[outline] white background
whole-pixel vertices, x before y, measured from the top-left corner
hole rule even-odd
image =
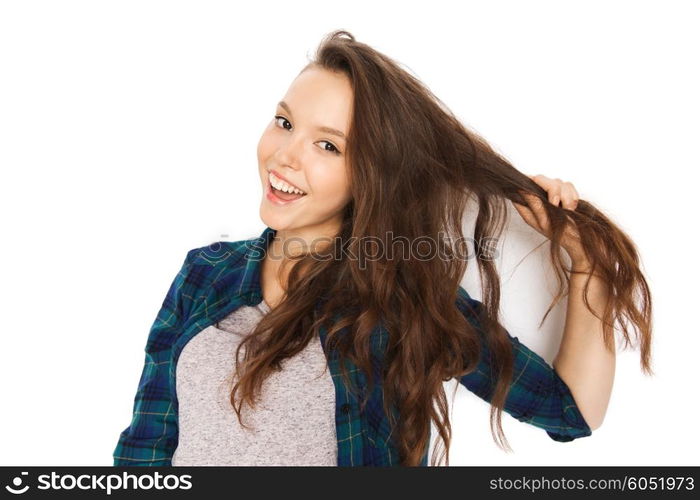
[[[698,351],[696,237],[694,226],[698,171],[699,101],[697,3],[676,1],[380,2],[217,2],[93,1],[0,3],[0,111],[2,339],[0,350],[0,465],[110,465],[119,433],[129,425],[148,331],[187,250],[219,240],[236,240],[256,236],[265,228],[257,214],[262,192],[257,171],[256,144],[278,101],[325,34],[340,27],[398,61],[428,85],[470,128],[484,137],[520,171],[573,181],[581,196],[611,217],[637,244],[654,300],[653,378],[641,374],[638,351],[619,351],[615,387],[604,424],[590,436],[568,443],[554,442],[540,429],[521,423],[504,413],[503,424],[514,453],[506,454],[495,445],[488,424],[488,405],[460,386],[454,405],[451,465],[586,465],[697,464],[697,355]],[[538,331],[537,327],[555,290],[547,272],[547,245],[514,267],[541,239],[513,210],[500,268],[503,288],[502,319],[508,330],[551,362],[562,334],[565,300]],[[476,276],[468,274],[463,285],[479,299]]]

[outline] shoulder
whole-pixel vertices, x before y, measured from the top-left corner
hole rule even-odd
[[[465,289],[459,285],[458,290],[456,303],[458,307],[462,312],[464,314],[468,316],[478,316],[481,309],[482,303],[477,300],[472,298]]]
[[[186,260],[186,264],[193,267],[196,266],[207,268],[234,267],[244,261],[246,253],[250,249],[250,244],[254,242],[255,238],[245,240],[240,240],[232,242],[224,241],[219,241],[203,246],[190,249],[187,253]]]
[[[193,248],[187,251],[181,272],[182,277],[189,286],[201,290],[206,288],[226,276],[230,276],[245,269],[251,259],[257,258],[256,250],[260,248],[260,237],[256,237],[234,241],[217,241],[204,246]]]

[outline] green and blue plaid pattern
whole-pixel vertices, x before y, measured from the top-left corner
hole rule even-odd
[[[267,226],[259,237],[233,242],[221,242],[190,250],[169,289],[149,333],[146,344],[144,365],[135,396],[131,424],[120,434],[113,456],[115,466],[169,466],[178,443],[178,403],[175,388],[175,371],[178,358],[185,344],[198,333],[219,321],[243,305],[255,306],[263,300],[260,282],[261,261],[276,232]],[[365,409],[359,409],[367,385],[364,373],[349,360],[343,360],[354,384],[362,390],[357,397],[343,384],[337,352],[326,348],[326,329],[321,327],[320,340],[326,354],[336,393],[336,429],[338,449],[338,466],[386,466],[399,465],[398,451],[392,442],[389,421],[383,409],[383,392],[381,383],[375,384]],[[520,421],[545,429],[552,439],[563,442],[591,435],[591,431],[580,412],[567,385],[545,360],[510,335],[515,355],[514,377],[504,410]],[[484,345],[477,369],[459,379],[460,383],[488,403],[492,388],[489,351]],[[388,333],[379,325],[371,337],[372,363],[375,380],[379,380]],[[478,317],[481,304],[460,287],[457,306],[483,336]],[[420,465],[428,465],[428,445]]]

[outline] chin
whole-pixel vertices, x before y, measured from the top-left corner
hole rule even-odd
[[[282,217],[276,216],[272,216],[266,213],[263,206],[261,206],[260,213],[259,212],[260,218],[264,224],[272,229],[277,230],[287,230],[293,228],[289,221],[285,221]]]

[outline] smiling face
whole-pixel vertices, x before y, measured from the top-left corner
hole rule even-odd
[[[300,236],[308,243],[315,237],[335,235],[341,223],[343,209],[351,199],[349,179],[349,167],[346,161],[346,140],[334,133],[332,129],[348,137],[353,101],[352,87],[346,75],[314,67],[310,67],[297,76],[290,86],[281,103],[276,106],[274,117],[264,131],[257,146],[259,172],[263,190],[259,216],[267,226],[277,230],[280,237]],[[279,196],[288,197],[284,192],[276,196],[270,184],[270,175],[273,171],[281,176],[288,184],[307,193],[294,201],[282,201]]]

